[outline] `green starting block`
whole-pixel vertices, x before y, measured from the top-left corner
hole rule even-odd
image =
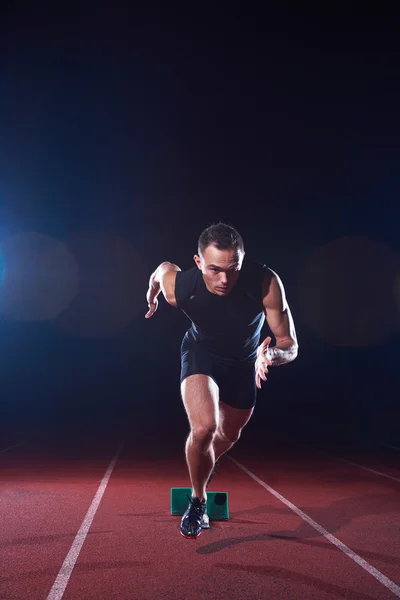
[[[228,496],[228,492],[213,492],[207,491],[207,513],[210,520],[225,520],[229,519]],[[192,494],[192,488],[171,488],[170,493],[170,506],[172,515],[183,515],[188,506],[188,501],[187,494],[190,498]]]

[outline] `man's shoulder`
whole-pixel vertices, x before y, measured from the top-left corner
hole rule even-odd
[[[258,303],[262,303],[263,292],[262,291],[265,284],[269,277],[271,272],[268,266],[264,263],[256,259],[250,258],[246,256],[242,266],[240,280],[240,287],[246,295],[252,298]]]
[[[263,277],[265,275],[271,272],[269,267],[264,263],[258,260],[253,258],[246,255],[243,261],[242,270],[244,274],[251,277],[252,276],[258,277],[259,276]]]
[[[196,265],[188,269],[177,272],[175,283],[175,296],[177,301],[178,307],[183,305],[186,299],[193,295],[196,288],[199,277],[200,272]]]
[[[177,280],[178,278],[178,274],[180,280],[185,281],[193,280],[197,277],[200,272],[196,265],[187,269],[180,270],[177,274]]]

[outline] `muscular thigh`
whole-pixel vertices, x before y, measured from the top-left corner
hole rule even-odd
[[[217,429],[219,422],[219,392],[218,387],[214,380],[209,376],[204,374],[194,374],[185,378],[181,384],[181,390],[182,398],[191,428]]]
[[[219,421],[219,415],[223,415],[223,410],[219,411],[218,403],[223,403],[235,409],[241,409],[238,414],[244,415],[243,410],[251,411],[255,404],[256,398],[256,391],[254,367],[253,363],[245,365],[238,365],[215,356],[202,350],[200,346],[184,340],[181,349],[181,384],[182,396],[190,423],[203,424],[203,420],[209,424],[213,421],[218,427]]]
[[[243,410],[248,410],[254,408],[256,401],[256,390],[254,366],[252,364],[236,366],[226,365],[222,363],[218,365],[218,376],[216,380],[219,386],[220,393],[219,398],[220,402],[224,403],[234,409]],[[244,414],[239,412],[238,414]]]
[[[219,404],[219,420],[218,433],[223,437],[230,440],[235,439],[246,424],[247,424],[253,413],[254,408],[244,409],[240,409],[234,408],[228,404],[221,402]]]

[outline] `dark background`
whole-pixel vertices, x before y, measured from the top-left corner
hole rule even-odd
[[[148,278],[160,262],[167,259],[184,269],[191,266],[198,236],[205,226],[222,219],[240,229],[248,255],[272,267],[282,278],[295,321],[300,348],[296,362],[272,371],[258,398],[256,412],[241,441],[261,449],[267,439],[333,439],[399,445],[399,334],[400,110],[398,15],[349,11],[340,7],[266,7],[263,12],[236,2],[224,10],[212,6],[132,8],[128,3],[83,3],[62,8],[14,2],[3,6],[0,93],[0,230],[4,281],[0,293],[0,420],[1,448],[36,435],[57,437],[59,433],[107,435],[181,448],[188,429],[179,394],[179,346],[189,321],[161,299],[158,313],[149,322],[144,319]]]

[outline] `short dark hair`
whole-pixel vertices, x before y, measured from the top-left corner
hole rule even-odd
[[[233,226],[220,222],[207,227],[200,235],[198,242],[198,251],[201,255],[209,245],[214,245],[221,250],[229,250],[231,249],[244,251],[243,239],[237,230]]]

